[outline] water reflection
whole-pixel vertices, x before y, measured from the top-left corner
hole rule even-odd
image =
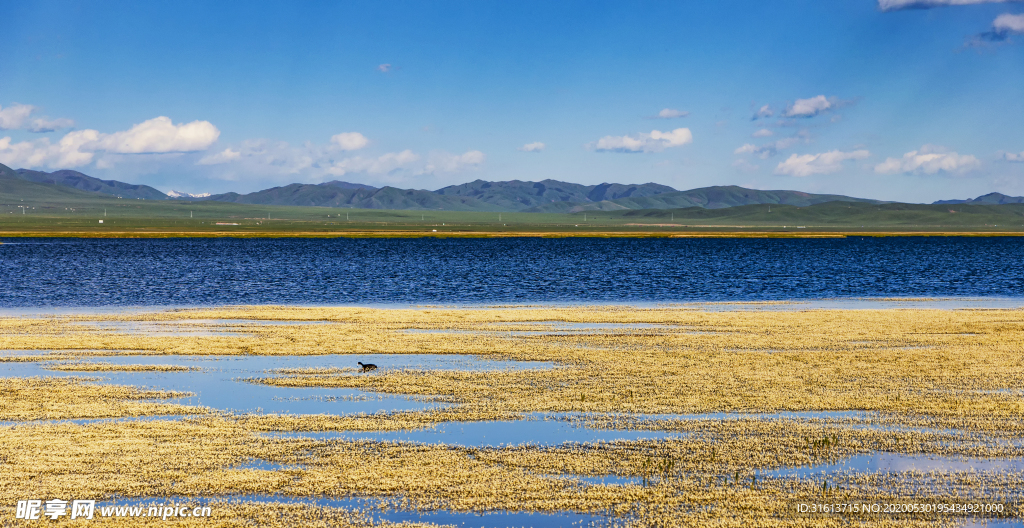
[[[590,428],[576,425],[566,421],[532,416],[523,420],[462,422],[441,423],[432,428],[408,431],[364,432],[345,431],[341,432],[287,432],[265,433],[270,437],[357,440],[408,442],[422,444],[442,444],[466,447],[491,447],[525,445],[558,445],[566,443],[585,443],[685,438],[685,433],[633,430]]]
[[[879,452],[869,454],[857,455],[837,461],[823,463],[810,466],[785,468],[764,472],[764,476],[785,477],[807,477],[833,474],[852,471],[864,473],[869,472],[924,472],[983,471],[1016,472],[1024,471],[1024,459],[992,459],[931,455],[890,453]]]

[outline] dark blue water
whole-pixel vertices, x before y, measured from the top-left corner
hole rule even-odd
[[[833,239],[535,239],[4,239],[0,247],[0,307],[264,304],[479,303],[520,302],[597,302],[624,303],[874,297],[1024,297],[1024,238],[894,237]]]

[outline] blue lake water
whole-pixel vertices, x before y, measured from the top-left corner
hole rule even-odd
[[[525,445],[559,445],[567,443],[585,443],[627,441],[654,439],[681,438],[686,434],[654,431],[605,429],[581,427],[562,421],[537,419],[527,420],[465,422],[442,423],[428,429],[381,432],[305,432],[265,433],[268,437],[291,438],[310,438],[322,440],[338,439],[405,442],[423,444],[442,444],[469,447],[495,447]]]
[[[869,454],[856,455],[836,461],[807,466],[782,468],[762,473],[766,475],[778,477],[806,477],[818,475],[829,475],[845,471],[870,472],[903,472],[914,471],[918,472],[947,471],[997,471],[1018,473],[1024,470],[1024,459],[992,459],[929,455],[876,452]]]
[[[46,367],[68,362],[0,362],[0,377],[86,376],[103,378],[97,382],[194,393],[194,396],[176,399],[174,403],[205,406],[224,411],[279,413],[333,414],[369,413],[434,409],[446,406],[430,398],[371,393],[353,389],[286,387],[249,383],[247,379],[275,376],[278,369],[332,368],[356,370],[358,360],[379,364],[381,372],[404,369],[457,370],[513,370],[554,368],[553,363],[494,360],[465,355],[380,354],[348,355],[341,354],[316,356],[247,356],[109,355],[82,359],[86,362],[145,365],[172,365],[197,369],[188,371],[69,371],[51,370]],[[0,350],[0,358],[6,354]]]
[[[373,304],[541,302],[601,302],[622,303],[886,297],[1024,297],[1024,244],[1018,237],[857,237],[842,239],[618,239],[589,238],[433,239],[49,239],[0,239],[0,307],[179,306],[238,304]]]
[[[220,501],[235,502],[301,504],[335,508],[358,509],[376,521],[387,521],[395,523],[422,522],[469,528],[522,528],[528,526],[534,528],[561,528],[591,526],[603,520],[599,515],[564,512],[553,513],[496,511],[486,512],[458,512],[445,510],[423,511],[405,511],[388,508],[377,509],[384,503],[377,499],[350,497],[346,498],[302,497],[279,495],[241,495],[237,496],[207,498],[191,497],[143,498],[122,499],[97,503],[97,509],[107,506],[165,506],[187,506],[191,508],[196,506],[215,505]]]

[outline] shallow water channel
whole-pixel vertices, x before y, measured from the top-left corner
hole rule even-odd
[[[266,433],[267,436],[297,438],[391,441],[427,444],[443,444],[466,447],[493,447],[523,445],[557,445],[565,443],[583,443],[654,439],[680,438],[686,434],[652,431],[592,428],[585,427],[537,413],[522,420],[462,422],[441,423],[432,428],[416,430],[377,432],[288,432]]]
[[[845,472],[867,473],[872,472],[934,472],[970,471],[1017,472],[1024,471],[1024,459],[990,459],[932,455],[877,452],[849,457],[841,460],[808,466],[783,468],[762,473],[766,476],[783,477],[809,477],[821,475],[833,475]]]
[[[247,382],[247,378],[271,376],[273,370],[300,368],[358,368],[357,361],[376,364],[382,369],[471,370],[506,370],[555,368],[551,363],[484,359],[470,355],[365,354],[361,355],[284,356],[247,356],[111,355],[85,357],[80,360],[87,363],[98,362],[125,365],[171,365],[196,369],[187,371],[80,371],[48,370],[47,366],[75,362],[0,362],[0,377],[61,376],[85,376],[102,378],[101,383],[136,386],[155,389],[191,392],[196,396],[177,399],[176,403],[205,406],[222,411],[307,414],[342,414],[421,410],[436,408],[444,405],[430,398],[372,393],[353,389],[279,387]],[[0,355],[25,355],[20,351],[0,351]]]

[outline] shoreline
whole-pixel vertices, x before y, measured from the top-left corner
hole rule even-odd
[[[504,231],[500,232],[478,231],[455,231],[439,232],[375,230],[359,230],[355,231],[261,231],[255,232],[221,231],[50,231],[43,232],[27,231],[0,232],[0,238],[230,238],[805,238],[896,237],[1024,237],[1024,232],[1006,231],[908,231],[904,230],[882,231],[812,231],[802,232],[780,231],[707,231],[672,232],[662,231],[594,231],[580,232],[558,231]]]

